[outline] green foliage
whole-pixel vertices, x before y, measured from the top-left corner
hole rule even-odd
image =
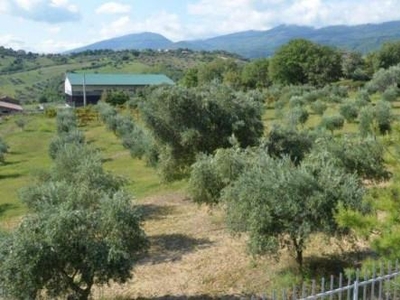
[[[294,253],[301,269],[303,259],[303,252],[312,233],[321,232],[333,233],[340,232],[334,218],[339,204],[357,210],[362,209],[361,201],[364,193],[359,181],[355,175],[346,173],[328,161],[314,160],[305,160],[297,167],[287,158],[277,160],[271,158],[261,151],[259,157],[246,169],[241,173],[237,180],[223,190],[223,200],[226,204],[228,226],[235,232],[249,232],[249,248],[254,253],[268,253],[279,255],[279,250],[286,247]]]
[[[45,110],[45,115],[50,118],[55,118],[57,115],[57,110],[55,108],[51,107],[46,107]]]
[[[39,98],[39,103],[43,103],[41,104],[49,102],[47,96],[43,94],[43,96],[42,94]]]
[[[392,110],[391,104],[385,101],[378,101],[375,106],[375,116],[379,131],[382,134],[386,134],[390,133],[391,129],[391,124],[393,119]]]
[[[49,156],[53,159],[55,159],[60,150],[64,149],[67,145],[71,144],[82,145],[85,143],[85,138],[84,134],[80,131],[76,129],[70,131],[69,132],[61,133],[55,137],[50,141],[49,148]]]
[[[288,119],[287,117],[290,126],[295,127],[299,124],[303,124],[308,120],[309,114],[306,108],[298,106],[290,110],[289,109],[288,115]]]
[[[57,112],[56,121],[57,128],[57,132],[58,134],[67,133],[76,129],[77,125],[77,119],[75,114],[73,110],[71,109],[62,109]]]
[[[197,87],[199,82],[198,75],[198,69],[196,68],[189,68],[185,73],[181,81],[182,85],[189,88],[192,87]]]
[[[268,153],[271,157],[282,158],[288,156],[293,163],[298,164],[302,161],[306,154],[310,152],[312,148],[313,144],[313,140],[311,136],[305,131],[302,132],[292,128],[287,128],[278,126],[274,126],[270,132],[268,138],[264,144],[267,149]]]
[[[241,75],[241,83],[246,89],[265,88],[271,85],[271,81],[269,77],[269,59],[264,58],[260,59],[257,59],[245,64],[242,70]]]
[[[132,276],[131,270],[140,255],[147,246],[147,240],[140,226],[140,218],[136,210],[131,204],[131,197],[120,190],[122,181],[102,170],[100,154],[91,149],[76,145],[70,145],[61,150],[55,161],[55,166],[45,180],[25,189],[21,194],[21,199],[31,208],[31,213],[23,219],[19,227],[8,235],[0,238],[0,286],[7,296],[23,299],[33,299],[43,293],[52,298],[58,297],[80,299],[88,299],[93,285],[102,285],[113,281],[123,283]]]
[[[340,115],[333,115],[331,116],[323,116],[322,120],[321,121],[320,126],[328,130],[333,134],[334,130],[338,130],[342,128],[344,124],[344,118]]]
[[[114,91],[110,91],[105,94],[105,96],[104,101],[114,106],[122,105],[126,103],[130,99],[129,95],[125,92],[123,91],[118,90]]]
[[[241,147],[245,147],[257,144],[263,132],[262,113],[263,109],[258,94],[250,93],[239,93],[226,86],[218,85],[211,86],[194,89],[190,89],[177,86],[169,87],[162,87],[154,90],[143,103],[141,111],[144,122],[150,130],[160,150],[160,168],[164,174],[167,170],[176,174],[183,174],[194,161],[197,154],[202,152],[208,154],[219,148],[231,147],[231,136],[236,139]]]
[[[357,118],[359,109],[357,107],[354,102],[347,101],[339,107],[340,114],[344,117],[346,121],[350,123],[354,122]]]
[[[374,57],[374,67],[375,71],[376,71],[382,68],[386,69],[393,66],[398,65],[400,62],[400,42],[387,42],[382,45],[380,49],[376,53]]]
[[[23,130],[25,127],[27,123],[26,119],[22,117],[21,117],[17,119],[16,118],[15,123],[16,125]]]
[[[341,75],[341,57],[339,53],[331,48],[319,45],[303,39],[295,39],[278,49],[270,62],[270,75],[273,81],[284,84],[306,84],[308,83],[313,85],[322,86],[328,83],[337,81]]]
[[[380,142],[370,136],[365,138],[359,138],[355,136],[345,136],[341,138],[323,137],[317,138],[316,145],[310,153],[310,158],[331,160],[337,167],[341,168],[350,174],[356,174],[360,178],[375,181],[383,181],[389,179],[391,174],[386,168],[384,157],[384,147]]]
[[[387,87],[385,91],[382,94],[382,99],[386,101],[391,102],[396,101],[398,96],[399,96],[400,92],[399,88],[397,86],[393,85],[388,87]]]
[[[387,69],[381,69],[377,71],[377,72],[373,74],[373,77],[370,82],[367,83],[366,87],[369,93],[379,92],[383,92],[389,87],[395,86],[399,86],[400,82],[400,66],[393,66]]]
[[[361,135],[361,136],[366,137],[366,136],[374,134],[374,112],[372,107],[371,106],[368,106],[361,108],[359,115],[359,131]]]
[[[5,162],[5,155],[8,151],[9,147],[8,146],[2,138],[0,136],[0,162],[3,163]]]
[[[348,79],[357,80],[367,80],[368,76],[365,70],[365,62],[360,52],[347,52],[343,54],[342,61],[342,71],[344,78]]]
[[[314,113],[319,115],[322,116],[326,110],[327,108],[327,104],[324,102],[320,100],[318,100],[312,103],[311,104],[311,108]]]
[[[234,147],[227,149],[218,149],[214,155],[210,155],[202,154],[198,156],[196,162],[191,167],[191,171],[188,189],[194,202],[210,205],[218,204],[221,198],[221,194],[222,190],[236,179],[249,163],[253,156],[251,151],[247,151],[239,148]]]

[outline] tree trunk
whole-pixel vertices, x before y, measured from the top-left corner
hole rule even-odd
[[[300,273],[303,274],[303,242],[304,244],[303,238],[300,237],[298,240],[296,237],[292,237],[292,239],[296,254],[296,261],[298,265]]]

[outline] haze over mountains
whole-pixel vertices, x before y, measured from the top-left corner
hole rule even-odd
[[[267,57],[273,55],[276,49],[290,40],[296,38],[304,38],[317,43],[328,45],[344,49],[358,51],[365,53],[378,49],[384,42],[391,41],[400,40],[400,21],[393,21],[377,24],[370,24],[351,26],[346,26],[342,25],[319,28],[315,28],[306,26],[288,25],[281,25],[266,31],[246,31],[199,40],[191,40],[174,42],[159,34],[148,32],[127,35],[102,41],[80,48],[69,51],[67,52],[81,52],[87,50],[94,50],[107,49],[116,50],[135,49],[139,50],[148,49],[168,49],[187,48],[193,50],[204,50],[208,51],[219,50],[223,50],[238,54],[247,58]]]

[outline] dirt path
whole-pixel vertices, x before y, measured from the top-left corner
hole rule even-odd
[[[147,198],[140,202],[140,206],[145,216],[145,229],[150,239],[151,247],[148,256],[141,261],[135,269],[134,280],[122,286],[114,286],[109,290],[104,292],[104,296],[110,297],[109,293],[128,299],[142,298],[147,299],[186,299],[182,296],[193,296],[197,299],[209,299],[213,296],[219,298],[226,294],[227,299],[236,298],[242,294],[254,292],[254,288],[268,285],[267,269],[264,269],[266,261],[255,262],[246,252],[245,241],[241,238],[231,236],[225,228],[221,211],[217,210],[210,211],[205,207],[200,207],[188,200],[183,194],[174,193],[167,195]]]

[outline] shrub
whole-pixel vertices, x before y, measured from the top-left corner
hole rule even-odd
[[[382,99],[385,101],[391,102],[396,101],[400,91],[398,87],[396,85],[392,85],[387,88],[386,89],[382,94]]]
[[[328,130],[333,134],[334,130],[338,130],[342,128],[343,128],[344,122],[344,118],[340,115],[335,115],[331,116],[325,116],[322,118],[320,126],[327,129]]]
[[[347,102],[341,105],[339,109],[341,115],[345,118],[347,122],[351,123],[355,121],[357,119],[358,115],[358,109],[355,104],[355,103],[348,101]]]
[[[314,101],[316,102],[311,103],[311,108],[314,113],[319,115],[323,115],[327,108],[327,104],[324,102],[320,100]]]

